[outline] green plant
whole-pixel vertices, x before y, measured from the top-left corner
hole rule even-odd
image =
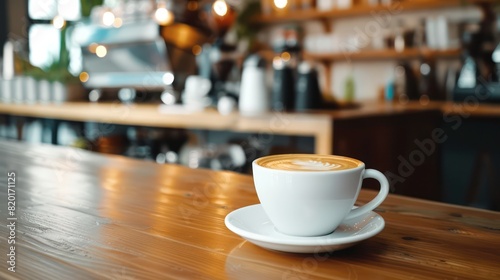
[[[78,78],[74,76],[70,73],[68,69],[70,61],[69,52],[66,46],[66,36],[67,28],[66,26],[61,29],[60,38],[60,48],[58,58],[54,58],[52,63],[46,67],[40,68],[34,66],[25,61],[24,71],[26,75],[31,76],[38,80],[42,80],[57,81],[66,84],[79,82]]]
[[[93,7],[102,5],[104,1],[102,0],[80,0],[81,9],[81,13],[82,17],[89,17],[91,13]]]
[[[260,13],[261,9],[260,1],[251,1],[239,12],[235,22],[235,29],[239,39],[247,39],[251,42],[253,41],[258,31],[258,29],[254,27],[251,21],[253,17]]]

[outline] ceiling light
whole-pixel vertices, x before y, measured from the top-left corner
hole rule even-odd
[[[53,19],[52,21],[52,25],[56,28],[58,29],[62,29],[66,24],[66,23],[65,19],[61,16],[60,15],[56,15]]]
[[[103,13],[102,19],[102,23],[106,26],[112,26],[114,24],[115,20],[115,16],[111,11],[107,11]]]
[[[277,8],[282,9],[286,7],[288,3],[288,1],[286,0],[274,0],[274,4]]]
[[[225,16],[227,13],[229,8],[228,7],[227,3],[223,0],[218,0],[214,2],[213,7],[214,12],[219,16]]]

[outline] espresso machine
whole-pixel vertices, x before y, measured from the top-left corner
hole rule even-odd
[[[453,92],[453,101],[470,101],[492,103],[500,103],[500,31],[499,27],[500,19],[491,8],[485,4],[482,8],[484,14],[482,21],[476,24],[468,24],[463,27],[462,38],[462,45],[463,49],[462,56],[462,66],[458,74]]]

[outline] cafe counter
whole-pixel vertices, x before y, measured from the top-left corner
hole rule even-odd
[[[1,256],[0,279],[284,279],[311,279],[315,278],[354,279],[500,279],[500,213],[428,201],[391,194],[375,211],[381,218],[383,229],[377,234],[351,247],[332,252],[321,252],[302,254],[273,251],[261,248],[228,230],[224,223],[225,217],[234,210],[259,203],[251,176],[227,172],[193,169],[175,165],[163,165],[116,156],[98,154],[76,149],[46,145],[31,145],[14,142],[0,141],[0,250]],[[375,191],[362,189],[358,203],[365,203],[375,195]]]
[[[101,123],[172,128],[199,129],[222,131],[265,133],[298,136],[312,136],[315,140],[315,152],[319,154],[331,154],[335,143],[333,125],[335,121],[341,121],[390,116],[396,117],[418,113],[438,112],[446,116],[475,117],[500,117],[500,106],[495,104],[462,103],[444,102],[432,102],[425,104],[413,101],[405,104],[385,102],[366,101],[350,105],[342,105],[340,109],[328,110],[316,110],[303,113],[290,113],[275,111],[260,116],[250,117],[241,116],[236,111],[229,115],[221,115],[215,110],[194,111],[176,106],[171,106],[152,104],[91,103],[87,102],[70,102],[58,104],[22,104],[0,103],[0,115],[4,115],[86,122],[97,122]]]

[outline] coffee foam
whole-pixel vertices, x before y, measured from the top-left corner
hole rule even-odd
[[[277,155],[264,157],[257,160],[256,163],[261,166],[268,168],[280,170],[299,171],[328,171],[352,169],[362,165],[362,162],[354,159],[338,156],[307,155],[293,154],[288,154],[286,155]]]

